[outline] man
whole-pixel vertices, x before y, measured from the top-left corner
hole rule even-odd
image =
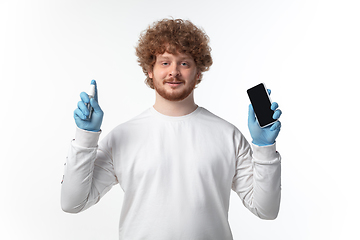
[[[194,103],[194,88],[202,81],[202,73],[208,70],[212,63],[207,35],[189,21],[166,19],[152,24],[141,36],[136,51],[140,65],[145,73],[147,85],[154,89],[156,94],[155,104],[140,115],[116,127],[98,144],[103,113],[97,102],[97,94],[89,101],[87,93],[82,93],[74,117],[77,125],[76,136],[70,146],[62,187],[62,207],[65,212],[77,213],[86,209],[98,202],[103,195],[115,184],[119,183],[124,191],[124,198],[120,222],[119,235],[120,239],[131,240],[145,239],[158,240],[225,240],[233,239],[228,221],[229,200],[231,189],[237,193],[245,206],[258,217],[265,219],[276,219],[280,202],[280,156],[275,147],[275,140],[280,130],[280,121],[262,130],[256,121],[252,107],[249,108],[249,127],[252,138],[252,148],[236,127]],[[94,110],[91,119],[87,120],[89,113],[84,103],[90,103]],[[274,119],[280,118],[281,111],[275,110]],[[272,109],[276,109],[278,104],[274,103]]]

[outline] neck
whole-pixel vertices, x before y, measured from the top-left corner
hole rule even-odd
[[[162,97],[155,91],[156,95],[156,98],[155,103],[153,107],[160,113],[169,116],[183,116],[189,114],[194,111],[196,110],[197,106],[194,101],[193,91],[188,97],[183,100],[179,101],[170,101]]]

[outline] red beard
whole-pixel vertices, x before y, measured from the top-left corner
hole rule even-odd
[[[160,96],[167,100],[172,101],[179,101],[183,100],[189,96],[194,89],[196,85],[196,80],[194,79],[193,83],[191,82],[186,82],[180,79],[176,78],[173,78],[169,79],[163,80],[161,84],[158,84],[158,81],[154,80],[154,88]],[[180,83],[177,85],[173,85],[175,86],[170,88],[173,90],[166,90],[170,87],[167,86],[169,82],[178,83]]]

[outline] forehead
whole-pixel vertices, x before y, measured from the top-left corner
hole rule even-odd
[[[186,60],[190,61],[188,60],[194,61],[194,60],[190,55],[183,53],[178,53],[174,54],[167,52],[162,53],[164,54],[159,54],[156,56],[158,60],[159,59],[164,59],[181,60]]]

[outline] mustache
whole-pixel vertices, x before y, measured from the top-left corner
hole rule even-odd
[[[172,77],[168,79],[166,79],[162,82],[164,83],[171,82],[177,82],[181,83],[186,82],[184,80],[177,78]]]

